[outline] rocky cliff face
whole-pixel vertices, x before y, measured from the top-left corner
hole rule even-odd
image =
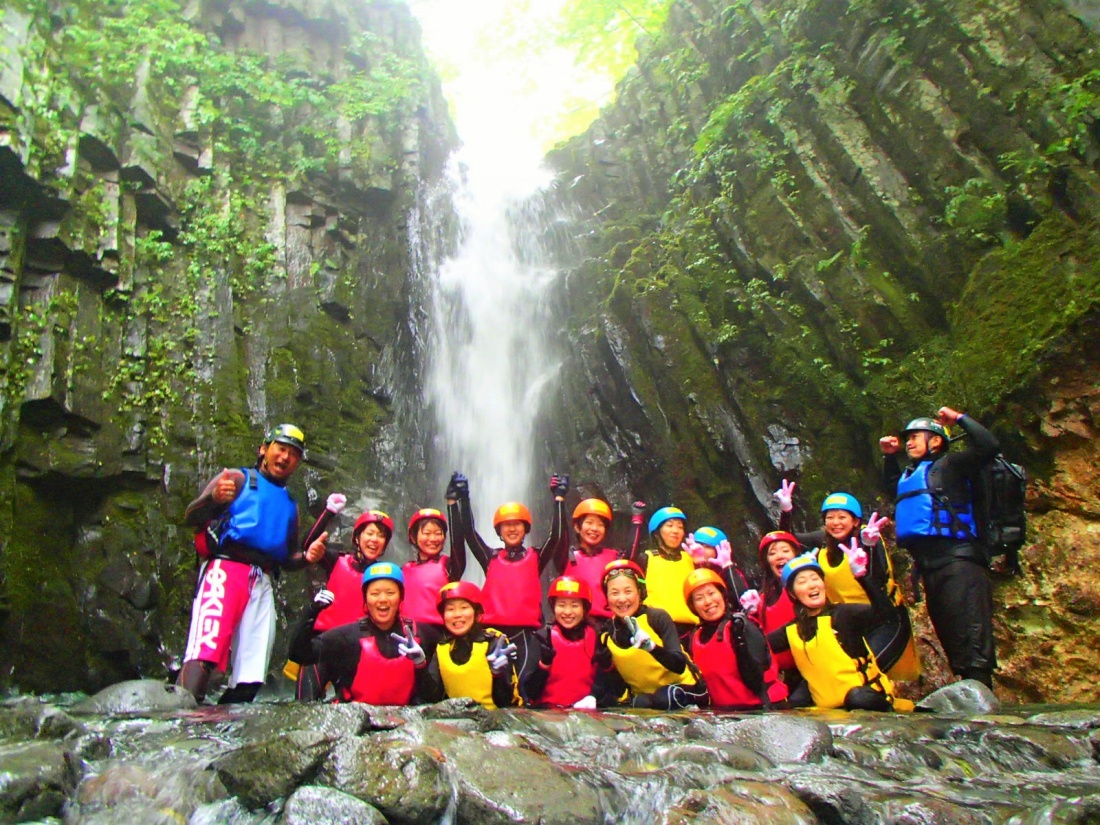
[[[1100,662],[1092,644],[1100,611],[1090,572],[1100,550],[1094,477],[1096,396],[1094,332],[1100,300],[1096,195],[1100,104],[1095,20],[1078,4],[1035,2],[753,1],[676,3],[667,28],[645,48],[638,66],[588,133],[554,152],[559,195],[582,216],[563,255],[570,269],[561,312],[572,353],[555,422],[570,422],[551,450],[622,504],[632,492],[683,506],[694,525],[717,523],[738,536],[743,561],[752,564],[756,537],[772,523],[770,493],[784,476],[799,481],[802,523],[812,523],[823,494],[848,488],[870,508],[882,509],[877,438],[944,404],[967,410],[993,427],[1011,455],[1035,476],[1033,529],[1023,578],[997,586],[1002,685],[1018,699],[1082,698]],[[932,684],[944,678],[926,620],[917,613]]]
[[[393,496],[415,471],[417,454],[394,448],[401,410],[414,393],[417,351],[409,219],[418,192],[437,178],[454,139],[444,103],[420,51],[418,28],[405,7],[387,2],[231,2],[56,3],[32,0],[5,4],[0,20],[0,351],[0,459],[1,681],[39,690],[89,688],[139,673],[156,676],[182,651],[193,572],[190,531],[181,525],[183,506],[226,460],[249,464],[265,427],[290,420],[306,429],[310,459],[291,489],[314,514],[329,491],[350,492],[357,507],[385,504],[373,490],[383,485]]]

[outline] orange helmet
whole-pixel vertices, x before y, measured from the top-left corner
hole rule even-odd
[[[518,502],[508,502],[499,506],[494,514],[493,521],[493,525],[499,536],[499,528],[500,524],[506,521],[517,520],[525,523],[527,532],[530,532],[532,525],[532,518],[530,512],[527,507]]]
[[[558,597],[575,598],[585,601],[590,609],[592,602],[592,596],[591,589],[587,582],[570,576],[560,576],[551,583],[548,594],[550,600]]]
[[[412,515],[408,524],[408,540],[411,545],[416,546],[415,537],[418,530],[420,522],[431,519],[437,520],[441,525],[445,536],[448,530],[446,516],[439,510],[432,508],[422,508]]]
[[[437,604],[437,609],[442,617],[446,601],[453,599],[462,599],[473,605],[477,613],[483,612],[482,595],[481,589],[475,583],[464,581],[448,582],[440,588]]]
[[[572,521],[574,525],[588,515],[594,515],[603,519],[609,528],[612,521],[612,511],[608,503],[600,499],[594,498],[589,498],[581,501],[574,510],[572,516]]]
[[[694,614],[698,615],[692,603],[691,596],[695,590],[707,584],[712,584],[718,587],[728,599],[728,589],[726,584],[718,573],[707,567],[695,568],[685,579],[683,586],[683,595],[688,607]]]

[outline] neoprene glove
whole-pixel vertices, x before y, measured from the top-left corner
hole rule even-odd
[[[640,627],[636,620],[632,617],[628,617],[627,622],[631,632],[631,646],[648,652],[653,650],[656,646],[655,642],[644,629]]]
[[[540,647],[540,664],[547,668],[551,666],[556,653],[552,643],[551,632],[551,628],[547,627],[543,627],[536,631],[534,635],[538,639]]]
[[[646,502],[638,500],[640,501],[634,501],[631,507],[631,521],[633,525],[642,525],[644,522],[644,515],[646,508]]]
[[[869,546],[873,546],[877,543],[881,536],[881,528],[890,520],[886,517],[878,517],[878,512],[873,512],[868,521],[861,531],[861,536],[863,543]]]
[[[856,538],[852,537],[850,545],[840,545],[848,560],[850,568],[854,577],[859,578],[863,577],[867,573],[868,557],[866,552],[859,544]]]
[[[550,490],[555,497],[559,496],[564,497],[568,493],[569,487],[569,478],[568,474],[559,475],[553,474],[550,480]]]
[[[739,601],[744,612],[750,615],[754,615],[759,610],[762,599],[758,590],[754,589],[749,589],[742,594]]]
[[[469,498],[469,483],[467,477],[456,470],[452,475],[449,482],[446,493],[446,498],[456,500]]]
[[[312,608],[314,613],[319,613],[333,603],[335,599],[335,595],[332,591],[325,589],[321,589],[315,596],[312,603]]]
[[[716,549],[716,555],[714,561],[722,568],[729,567],[732,563],[732,548],[728,539],[723,539],[718,545]]]
[[[783,512],[791,512],[793,509],[793,495],[797,485],[795,482],[790,482],[786,479],[782,479],[780,490],[774,491],[773,496],[779,504],[780,508]]]
[[[395,633],[391,633],[390,636],[397,644],[398,653],[402,656],[409,659],[416,666],[423,665],[426,661],[426,655],[423,649],[416,640],[409,635],[402,635]]]
[[[514,643],[507,642],[506,638],[502,635],[497,637],[493,647],[487,656],[487,661],[494,676],[501,676],[507,673],[516,654],[517,649]]]
[[[696,565],[702,565],[706,560],[706,548],[695,540],[693,533],[689,533],[683,541],[682,548],[689,554]]]
[[[597,708],[597,701],[593,695],[586,695],[586,696],[574,703],[572,707],[576,709],[589,710],[593,710]]]
[[[326,504],[326,509],[335,514],[340,514],[345,507],[347,502],[347,497],[339,493],[332,493],[327,497]]]

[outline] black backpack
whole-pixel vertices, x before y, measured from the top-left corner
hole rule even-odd
[[[974,514],[980,540],[986,548],[990,559],[1004,556],[1006,570],[1013,574],[1020,573],[1019,552],[1026,540],[1026,512],[1025,508],[1027,473],[1020,465],[1010,462],[999,453],[984,465],[972,483]]]

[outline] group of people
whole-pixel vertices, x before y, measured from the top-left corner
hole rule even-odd
[[[525,505],[510,501],[495,509],[493,527],[499,542],[488,543],[475,528],[468,479],[456,472],[446,488],[446,510],[420,509],[408,521],[406,537],[416,556],[402,566],[384,559],[396,529],[388,514],[371,510],[357,516],[348,551],[331,547],[327,527],[347,503],[341,494],[329,495],[325,510],[299,546],[296,509],[284,486],[304,456],[304,435],[296,426],[281,425],[261,444],[256,467],[222,471],[188,508],[186,520],[197,528],[202,563],[185,660],[177,681],[203,700],[214,670],[232,671],[222,702],[251,701],[266,677],[275,636],[271,576],[311,564],[323,567],[328,579],[291,634],[288,669],[302,701],[323,698],[331,685],[338,700],[397,705],[466,697],[488,708],[518,706],[569,708],[631,707],[670,710],[693,706],[738,709],[805,706],[904,711],[913,705],[896,695],[892,681],[920,674],[908,612],[881,535],[888,520],[873,512],[865,521],[861,502],[846,492],[831,493],[821,502],[821,529],[801,533],[793,530],[794,484],[784,480],[775,494],[781,514],[778,526],[759,540],[759,569],[745,574],[737,567],[728,537],[715,526],[688,530],[688,516],[676,506],[660,507],[646,519],[644,502],[632,505],[630,546],[617,550],[611,540],[612,509],[602,498],[580,500],[566,530],[567,475],[550,477],[553,517],[545,544],[527,546],[533,518]],[[902,433],[909,466],[898,464],[903,441],[895,436],[883,437],[884,481],[896,499],[895,528],[899,543],[910,551],[927,593],[930,616],[955,674],[990,684],[994,660],[991,592],[975,524],[968,478],[998,451],[995,438],[974,420],[944,406],[935,418],[914,419]],[[947,426],[959,426],[971,437],[965,449],[951,453]],[[464,579],[470,555],[485,575],[482,587]],[[543,592],[544,573],[552,565],[557,575]]]

